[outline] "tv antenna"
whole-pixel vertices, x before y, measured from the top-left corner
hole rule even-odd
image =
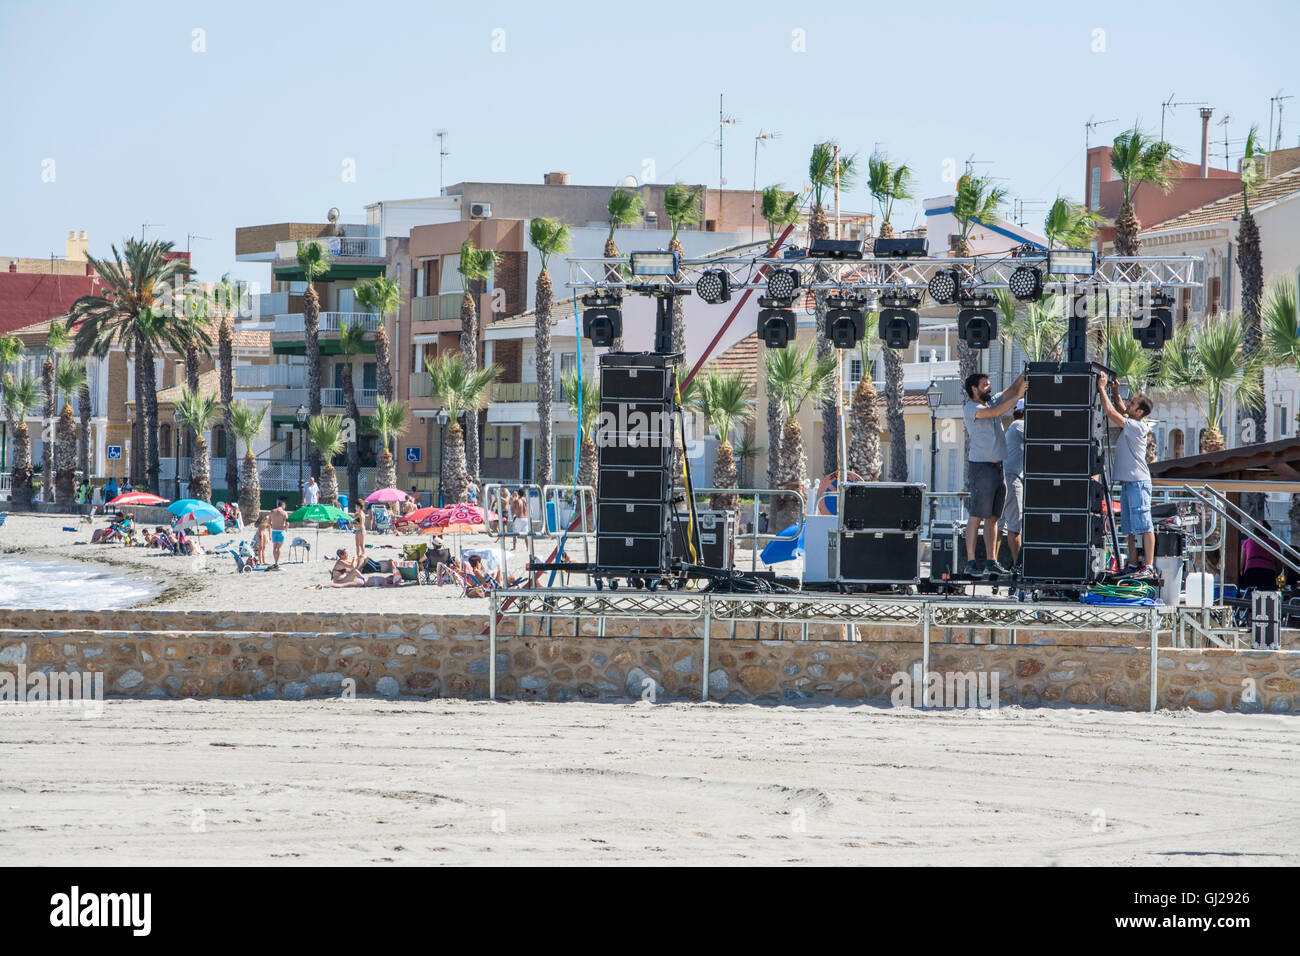
[[[156,228],[167,225],[165,224],[142,222],[141,239],[143,241],[145,237],[145,233],[148,228]]]
[[[435,133],[438,140],[439,158],[439,196],[444,195],[444,180],[445,158],[450,154],[445,149],[445,139],[447,135],[447,130],[443,129],[439,129]]]
[[[725,186],[726,182],[723,172],[723,135],[725,126],[739,123],[739,119],[723,111],[723,94],[719,93],[719,136],[717,146],[719,153],[719,191]]]
[[[751,241],[755,238],[757,199],[757,165],[759,146],[767,141],[781,138],[781,131],[764,131],[760,128],[759,132],[754,138],[753,184],[751,194]]]
[[[1292,99],[1294,95],[1283,95],[1283,90],[1279,89],[1278,93],[1270,99],[1270,129],[1269,140],[1272,149],[1280,149],[1282,138],[1282,113],[1285,100]],[[1277,130],[1276,141],[1273,140],[1273,108],[1275,103],[1277,108]]]
[[[1224,144],[1225,152],[1224,159],[1225,169],[1230,169],[1229,154],[1229,123],[1231,118],[1230,114],[1225,114],[1217,125],[1224,126]]]
[[[1091,117],[1085,124],[1085,150],[1090,149],[1090,138],[1092,130],[1100,126],[1118,122],[1116,118],[1097,121]]]
[[[1199,107],[1209,105],[1203,101],[1194,101],[1174,102],[1175,93],[1171,93],[1169,99],[1161,104],[1161,133],[1160,137],[1161,141],[1165,141],[1165,116],[1166,112],[1174,112],[1176,107],[1183,106],[1195,106]]]

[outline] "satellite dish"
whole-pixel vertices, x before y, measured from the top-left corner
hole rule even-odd
[[[637,179],[634,175],[629,174],[623,177],[618,184],[619,187],[634,188],[640,185]]]
[[[327,221],[331,223],[336,223],[340,215],[340,210],[336,207],[331,207],[327,214]]]

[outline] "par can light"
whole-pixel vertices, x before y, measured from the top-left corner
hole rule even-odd
[[[956,301],[960,285],[958,277],[955,271],[950,269],[944,269],[936,272],[932,277],[928,285],[928,291],[932,300],[939,304],[950,304]]]
[[[801,285],[801,274],[797,269],[787,268],[773,270],[768,274],[767,285],[768,296],[773,299],[792,301]]]
[[[703,272],[696,284],[696,292],[702,301],[708,304],[721,304],[729,301],[731,297],[730,276],[726,271],[718,269]]]
[[[1019,266],[1012,273],[1008,281],[1008,288],[1014,298],[1020,301],[1036,301],[1042,298],[1043,289],[1042,272],[1037,267]]]

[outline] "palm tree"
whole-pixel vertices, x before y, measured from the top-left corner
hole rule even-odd
[[[1207,316],[1202,324],[1192,332],[1186,324],[1176,328],[1173,340],[1163,351],[1162,372],[1165,384],[1170,388],[1189,391],[1204,411],[1207,424],[1200,451],[1205,454],[1224,450],[1225,444],[1220,428],[1227,399],[1231,396],[1242,408],[1253,409],[1263,402],[1264,396],[1257,372],[1259,357],[1248,358],[1245,353],[1245,322],[1239,314],[1216,313]]]
[[[607,203],[609,230],[603,254],[606,259],[618,258],[620,254],[615,238],[616,229],[620,226],[632,225],[641,218],[643,201],[640,196],[622,188],[616,188],[611,194]],[[606,269],[607,281],[619,281],[619,267],[609,264]],[[621,352],[625,348],[621,331],[613,340],[612,351]]]
[[[53,319],[49,325],[46,342],[46,353],[42,366],[42,384],[44,395],[42,438],[42,465],[43,485],[46,490],[45,501],[53,501],[56,444],[55,433],[57,409],[56,365],[59,353],[68,347],[70,340],[69,326]]]
[[[1050,294],[1039,301],[1021,304],[1004,289],[996,292],[1001,316],[999,332],[1021,348],[1027,362],[1036,362],[1058,360],[1062,353],[1062,345],[1066,330],[1066,320],[1062,307],[1064,299]]]
[[[55,463],[53,472],[46,475],[47,486],[56,492],[57,500],[60,504],[70,504],[74,501],[76,488],[77,446],[76,422],[71,402],[74,393],[79,392],[86,383],[86,367],[84,362],[62,360],[54,377],[57,390],[63,392],[64,404],[57,422],[55,443]]]
[[[475,283],[482,282],[492,275],[500,257],[495,250],[477,249],[469,239],[462,244],[457,269],[463,280],[463,292],[461,306],[461,327],[460,344],[463,359],[468,369],[474,370],[478,368],[477,344],[478,340],[477,311],[472,289]],[[464,442],[467,459],[472,473],[477,474],[479,466],[479,438],[477,414],[471,414],[467,419],[464,430]]]
[[[793,347],[767,351],[766,368],[769,388],[775,391],[783,407],[785,422],[783,429],[781,454],[782,470],[777,487],[803,493],[807,475],[807,462],[804,453],[801,428],[796,417],[808,399],[821,400],[834,386],[836,366],[834,359],[816,359],[815,346],[810,344],[806,349]],[[774,501],[772,508],[773,522],[768,526],[774,531],[778,531],[794,521],[797,516],[797,508],[792,499],[783,497]]]
[[[202,395],[185,386],[182,391],[182,398],[177,407],[182,421],[190,430],[193,438],[191,474],[187,489],[190,497],[207,502],[211,502],[211,467],[208,455],[208,445],[204,434],[211,426],[217,414],[218,404],[216,395]]]
[[[1171,143],[1157,140],[1136,125],[1115,138],[1110,155],[1112,171],[1122,181],[1123,199],[1115,221],[1115,250],[1119,256],[1138,256],[1140,249],[1140,222],[1135,213],[1133,203],[1140,185],[1149,184],[1167,193],[1173,186],[1173,179],[1179,168],[1178,151]]]
[[[473,369],[447,352],[426,364],[432,394],[440,399],[449,416],[445,454],[441,475],[444,491],[444,498],[449,504],[465,501],[470,476],[466,469],[463,431],[458,421],[462,412],[470,419],[490,402],[489,385],[501,370],[495,365],[483,370]]]
[[[754,415],[748,397],[748,387],[739,373],[729,375],[710,371],[700,381],[693,406],[718,435],[718,445],[713,474],[713,487],[724,489],[738,488],[738,471],[730,436],[734,426],[749,421]],[[739,499],[736,494],[714,493],[710,500],[710,509],[737,511]]]
[[[784,190],[780,184],[775,184],[765,188],[762,192],[761,213],[768,225],[769,239],[769,246],[775,245],[778,230],[798,222],[800,210],[799,197],[795,192]]]
[[[598,459],[597,450],[592,434],[600,413],[600,398],[599,385],[591,378],[581,378],[576,371],[563,379],[564,397],[571,413],[577,422],[580,439],[579,464],[577,478],[579,484],[597,488],[598,476]]]
[[[679,181],[665,189],[664,200],[665,214],[671,226],[669,249],[681,255],[682,249],[678,236],[681,226],[698,223],[703,216],[704,186],[689,187]],[[682,296],[672,296],[672,352],[684,352],[686,334]],[[682,282],[683,276],[680,272],[674,279]]]
[[[377,395],[390,402],[394,399],[391,348],[386,326],[385,315],[399,313],[402,300],[401,288],[396,281],[381,276],[359,282],[354,287],[355,301],[360,307],[377,315],[375,335],[376,370],[376,383]]]
[[[260,433],[268,406],[263,406],[256,411],[244,401],[238,401],[231,404],[229,417],[235,435],[244,441],[246,449],[239,488],[238,503],[245,524],[254,524],[260,515],[261,509],[260,505],[261,493],[257,462],[252,450],[252,443]]]
[[[541,268],[536,281],[535,311],[536,319],[536,357],[538,424],[539,431],[536,476],[537,482],[544,486],[551,482],[553,443],[552,435],[553,363],[551,340],[552,281],[547,267],[550,256],[567,252],[570,244],[570,231],[568,226],[557,219],[538,217],[529,222],[530,241],[539,254]]]
[[[989,177],[973,177],[968,174],[959,178],[954,202],[953,215],[958,225],[959,231],[954,253],[957,258],[969,258],[971,254],[969,240],[972,227],[978,223],[989,224],[996,216],[998,210],[1006,199],[1007,190],[995,185]],[[979,370],[979,355],[963,341],[959,340],[958,349],[960,376],[964,379]]]
[[[889,238],[894,236],[891,220],[893,204],[900,200],[910,200],[914,198],[911,189],[913,182],[913,172],[906,163],[893,164],[885,153],[875,151],[868,161],[868,190],[879,206],[881,215],[881,225],[878,234],[883,238]]]
[[[808,171],[812,192],[812,204],[809,221],[809,239],[826,238],[829,234],[829,225],[824,206],[827,191],[837,188],[845,192],[855,185],[857,173],[857,154],[839,154],[833,141],[814,144],[810,157]],[[823,431],[823,473],[835,471],[838,465],[838,434],[839,396],[832,392],[823,397],[822,411]],[[816,353],[819,361],[828,358],[834,349],[826,335],[827,293],[818,290],[814,297],[816,325]],[[825,266],[819,263],[814,270],[814,278],[824,282],[830,275]]]
[[[210,316],[211,304],[206,293],[186,296],[183,310],[176,323],[176,336],[183,349],[185,368],[185,385],[192,392],[197,393],[199,389],[200,364],[201,358],[210,357],[213,342],[210,334],[211,320]],[[192,429],[187,428],[188,434],[187,448],[192,452],[196,437]],[[178,434],[177,458],[182,457]]]
[[[850,412],[850,432],[847,467],[867,481],[879,481],[881,470],[881,453],[880,444],[881,428],[876,391],[872,380],[871,351],[879,342],[877,313],[867,313],[866,318],[866,334],[858,343],[861,377],[853,395]],[[887,415],[891,438],[891,455],[895,435],[904,436],[905,430],[901,401],[896,410],[887,404]],[[898,443],[905,449],[905,440]],[[905,453],[902,460],[906,468]]]
[[[359,477],[360,467],[359,444],[361,429],[361,419],[356,400],[352,363],[354,358],[365,350],[366,343],[365,338],[366,331],[363,324],[350,322],[340,325],[339,348],[342,359],[342,390],[346,414],[353,424],[353,440],[346,444],[349,501],[359,501]]]
[[[1258,127],[1252,124],[1246,140],[1242,165],[1242,186],[1243,206],[1238,235],[1238,254],[1237,259],[1242,281],[1241,298],[1245,329],[1244,351],[1247,358],[1253,361],[1261,349],[1261,302],[1264,285],[1261,247],[1259,230],[1249,206],[1250,195],[1256,192],[1264,154],[1258,144]],[[1247,417],[1252,421],[1250,443],[1263,442],[1266,438],[1266,410],[1263,402],[1250,411]],[[1263,495],[1252,495],[1247,503],[1247,510],[1253,512],[1256,518],[1262,517],[1264,502]],[[1255,363],[1262,391],[1263,364]]]
[[[4,383],[4,398],[7,411],[13,423],[13,456],[11,476],[11,500],[18,505],[30,505],[33,498],[31,456],[31,439],[26,417],[38,405],[38,390],[34,379],[25,377],[18,381],[8,380]]]
[[[14,335],[1,335],[0,340],[0,400],[5,396],[7,388],[13,384],[13,377],[12,370],[17,364],[23,354],[24,348],[22,341]],[[15,427],[15,421],[13,411],[6,402],[5,407],[6,422],[11,433]]]
[[[223,435],[225,446],[227,501],[236,501],[238,489],[237,449],[230,411],[233,400],[233,316],[238,314],[247,292],[244,283],[238,281],[232,282],[226,274],[218,285],[218,305],[221,311],[221,318],[218,330],[218,359],[220,367],[220,399],[223,421]]]
[[[343,416],[335,415],[319,415],[309,418],[307,426],[308,439],[322,460],[320,483],[320,498],[322,503],[338,506],[338,483],[333,461],[344,449]]]
[[[1291,366],[1300,367],[1300,337],[1298,333],[1300,318],[1297,308],[1297,284],[1294,278],[1282,277],[1271,281],[1263,298],[1262,311],[1264,350],[1267,363],[1274,366]],[[1292,495],[1289,517],[1291,528],[1291,542],[1300,542],[1300,495]]]
[[[1044,218],[1044,233],[1050,248],[1089,248],[1094,240],[1096,229],[1104,223],[1104,218],[1098,214],[1091,211],[1085,206],[1058,195]]]
[[[376,413],[373,418],[374,426],[380,436],[383,449],[379,458],[377,473],[377,488],[396,487],[397,480],[394,455],[391,449],[393,442],[405,432],[410,416],[410,409],[407,403],[389,401],[381,395],[376,398]]]
[[[174,244],[159,240],[145,242],[128,238],[121,252],[113,245],[111,260],[87,257],[102,285],[102,293],[81,297],[73,303],[68,315],[68,326],[77,325],[74,352],[79,358],[92,354],[101,359],[115,346],[120,346],[135,360],[135,395],[145,397],[137,445],[132,457],[147,464],[150,491],[158,492],[156,386],[152,350],[175,339],[169,324],[154,319],[154,311],[172,308],[172,291],[179,278],[194,273],[183,258],[167,258]]]
[[[318,294],[314,287],[314,280],[328,273],[330,266],[330,253],[322,242],[298,240],[296,257],[297,262],[304,275],[306,286],[304,297],[304,337],[308,382],[308,406],[310,415],[319,416],[322,408],[319,327],[320,303]],[[314,445],[310,458],[310,470],[313,475],[319,476],[321,466],[320,457]]]

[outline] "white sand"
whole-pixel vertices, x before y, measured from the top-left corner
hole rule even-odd
[[[296,610],[375,612],[394,610],[434,613],[486,613],[487,599],[463,599],[457,587],[406,586],[395,588],[310,589],[312,585],[326,583],[337,548],[354,549],[354,535],[332,529],[317,533],[315,528],[292,528],[287,534],[288,542],[300,536],[312,544],[311,561],[290,564],[286,541],[280,571],[257,571],[237,575],[235,563],[229,555],[212,555],[202,559],[172,557],[152,548],[89,544],[92,530],[106,525],[104,518],[96,518],[93,525],[83,525],[77,516],[53,516],[11,513],[0,531],[0,562],[8,554],[101,564],[148,583],[157,596],[138,606],[193,610]],[[378,560],[400,558],[400,545],[430,540],[425,536],[368,534],[366,551]],[[507,538],[506,552],[513,574],[523,574],[528,554],[524,538],[513,553]],[[209,550],[231,540],[252,540],[251,531],[203,537],[199,539]],[[460,535],[460,547],[499,549],[499,542],[484,535]],[[536,538],[534,543],[539,560],[546,560],[555,544],[554,538]],[[581,541],[570,539],[566,549],[574,561],[584,560]],[[32,606],[43,606],[34,594]]]
[[[1090,864],[1300,864],[1300,766],[1294,758],[1300,725],[1294,718],[1258,715],[1030,711],[924,713],[874,707],[377,701],[246,702],[110,701],[99,720],[79,720],[47,711],[1,718],[0,860],[42,864],[657,863]]]

